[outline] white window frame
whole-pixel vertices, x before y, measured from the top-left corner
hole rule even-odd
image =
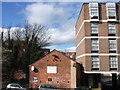
[[[98,34],[98,23],[91,23],[91,34]],[[97,29],[95,30],[95,29]],[[94,32],[95,31],[95,32]]]
[[[118,68],[118,61],[116,56],[111,56],[109,57],[110,61],[110,68]],[[113,59],[114,58],[116,59]]]
[[[93,19],[92,18],[92,17],[97,16],[98,17],[97,21],[99,18],[99,12],[98,3],[94,2],[93,3],[89,3],[89,11],[90,17],[93,21],[94,20],[97,20],[93,18]],[[94,13],[94,14],[93,15],[93,13]]]
[[[114,3],[106,3],[107,16],[108,20],[112,20],[116,20],[116,4]],[[114,11],[111,13],[115,15],[109,15],[110,11],[110,10]],[[115,18],[111,19],[108,17],[111,16],[115,16]],[[112,6],[113,6],[113,7],[112,8]]]
[[[116,24],[114,23],[109,23],[108,26],[108,30],[109,34],[115,34],[116,32]],[[114,32],[111,32],[112,31]]]
[[[92,68],[94,69],[95,68],[99,68],[100,66],[99,57],[97,56],[93,56],[91,57],[92,63]]]
[[[116,51],[117,48],[117,43],[116,43],[116,40],[111,40],[111,39],[109,40],[109,49],[110,51]],[[111,43],[115,42],[115,45],[110,43]],[[114,46],[114,48],[112,46]],[[111,48],[112,47],[112,48]]]
[[[97,39],[91,39],[91,50],[94,51],[98,51],[99,49],[99,40]],[[97,44],[95,45],[96,44],[92,41],[97,41]],[[96,49],[92,47],[98,47]]]
[[[57,66],[47,66],[47,73],[57,73]]]

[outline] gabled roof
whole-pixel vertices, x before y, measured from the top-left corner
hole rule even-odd
[[[77,62],[70,58],[66,56],[66,55],[55,49],[42,58],[29,65],[29,66],[36,63],[40,60],[41,60],[47,56],[49,56],[51,53],[56,51],[57,52],[61,54],[70,60],[71,60],[77,63]]]

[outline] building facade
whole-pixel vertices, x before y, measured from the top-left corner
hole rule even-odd
[[[63,52],[64,55],[65,53],[65,55],[73,60],[76,60],[76,52]]]
[[[84,72],[86,76],[86,80],[84,80],[83,84],[87,84],[86,85],[98,87],[101,82],[106,82],[112,80],[113,77],[115,77],[115,80],[113,81],[117,80],[118,76],[120,72],[120,3],[109,2],[107,3],[89,2],[91,3],[84,3],[80,12],[76,25],[76,61],[82,64],[84,68]]]
[[[34,63],[29,66],[30,73],[29,86],[31,88],[38,88],[40,85],[45,84],[53,85],[60,88],[75,88],[76,86],[76,62],[73,60],[69,58],[62,53],[56,50],[54,50],[41,59]]]

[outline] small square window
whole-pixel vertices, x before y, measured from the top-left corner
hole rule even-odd
[[[48,81],[52,81],[52,78],[48,78]]]
[[[33,81],[37,82],[39,80],[37,79],[39,78],[35,77],[34,76]]]
[[[47,66],[47,73],[57,73],[57,66]]]

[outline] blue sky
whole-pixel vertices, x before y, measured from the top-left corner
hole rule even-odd
[[[2,19],[3,17],[2,21],[3,27],[7,28],[9,25],[16,26],[18,24],[23,24],[24,23],[25,15],[24,16],[23,11],[26,6],[27,5],[32,3],[25,2],[27,3],[19,2],[3,2],[2,5]]]
[[[4,28],[8,28],[10,24],[13,28],[14,27],[18,25],[24,25],[25,20],[29,20],[27,21],[31,24],[34,23],[38,23],[43,25],[47,27],[48,28],[48,32],[47,32],[51,37],[50,42],[51,42],[50,46],[46,47],[52,49],[56,49],[65,51],[66,50],[71,51],[75,51],[75,25],[81,8],[82,2],[2,2],[2,24]],[[107,0],[100,0],[101,2],[104,1],[104,2]],[[110,0],[113,1],[120,1],[118,0]],[[89,0],[83,0],[86,1],[91,1]]]
[[[77,3],[73,2],[35,2],[37,3],[29,2],[3,2],[2,5],[2,24],[4,28],[8,28],[11,24],[12,27],[16,27],[18,25],[24,25],[25,20],[28,20],[29,23],[38,23],[44,25],[48,28],[48,32],[51,37],[50,42],[52,43],[46,48],[62,50],[75,51],[75,24],[77,20],[81,5],[81,2]]]

